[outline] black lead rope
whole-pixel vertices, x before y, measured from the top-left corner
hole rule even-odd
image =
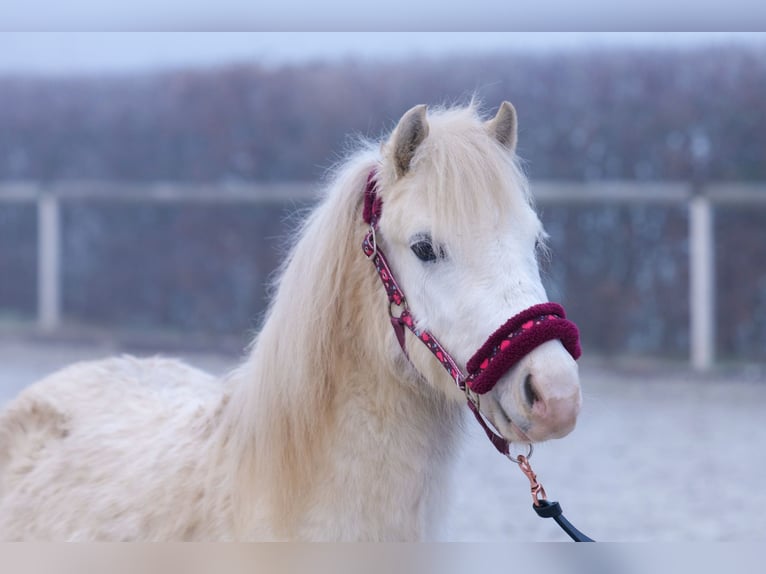
[[[580,531],[564,516],[560,504],[556,501],[550,501],[543,499],[538,501],[537,505],[532,504],[536,514],[542,518],[552,518],[571,539],[576,542],[596,542]]]

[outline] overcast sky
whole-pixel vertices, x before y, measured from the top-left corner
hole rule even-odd
[[[382,2],[366,2],[362,0],[218,0],[132,0],[125,2],[102,0],[0,0],[0,30],[78,31],[171,30],[343,31],[366,30],[432,31],[575,30],[763,30],[766,22],[766,3],[762,0],[496,0],[471,0],[467,2],[449,2],[442,0],[386,0]]]
[[[0,33],[0,73],[33,73],[51,74],[119,72],[213,65],[236,62],[257,62],[273,65],[285,63],[352,58],[401,59],[416,55],[437,56],[455,53],[477,53],[500,50],[520,50],[543,51],[591,48],[612,49],[618,46],[662,47],[670,46],[686,47],[710,44],[742,43],[759,45],[766,49],[766,35],[761,33],[660,33],[528,33],[522,32],[408,33],[404,32],[358,33],[274,33],[254,32],[232,33],[163,32],[117,33],[12,33]]]

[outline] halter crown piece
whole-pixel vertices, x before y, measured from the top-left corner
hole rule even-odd
[[[405,329],[409,329],[435,356],[457,384],[466,394],[468,405],[496,449],[505,455],[509,455],[509,442],[492,430],[479,412],[478,399],[472,398],[471,393],[477,396],[489,392],[503,375],[535,348],[548,341],[558,339],[576,361],[581,355],[578,329],[575,324],[567,320],[563,307],[555,303],[542,303],[528,308],[508,320],[494,332],[469,360],[464,373],[453,358],[428,330],[419,330],[409,309],[403,292],[396,280],[384,254],[377,244],[376,232],[382,212],[382,201],[376,190],[376,172],[374,168],[368,175],[365,191],[363,218],[370,228],[362,243],[363,252],[373,263],[388,296],[390,318],[398,343],[407,356]],[[402,310],[397,316],[393,311],[394,305]]]

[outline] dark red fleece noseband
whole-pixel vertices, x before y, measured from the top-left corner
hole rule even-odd
[[[429,331],[416,329],[414,318],[410,312],[403,292],[396,281],[385,256],[377,244],[375,235],[382,212],[382,202],[376,191],[375,169],[368,176],[365,191],[363,219],[371,227],[362,244],[363,252],[373,263],[389,298],[389,314],[398,343],[407,356],[405,329],[409,329],[431,352],[448,372],[460,389],[466,392],[469,406],[494,446],[503,454],[509,454],[509,442],[490,428],[479,412],[477,400],[472,400],[467,390],[479,395],[489,392],[503,375],[516,365],[521,359],[538,346],[550,340],[560,340],[575,361],[581,354],[578,329],[575,324],[567,320],[563,307],[555,303],[542,303],[528,308],[511,318],[493,333],[468,362],[465,375],[455,360]],[[401,308],[401,313],[397,316],[393,314],[392,305]]]
[[[575,361],[581,354],[578,329],[575,324],[566,319],[565,311],[561,305],[554,303],[543,303],[528,308],[513,317],[495,331],[467,363],[466,367],[469,374],[467,383],[473,392],[483,394],[491,390],[501,377],[533,349],[550,340],[560,340]]]

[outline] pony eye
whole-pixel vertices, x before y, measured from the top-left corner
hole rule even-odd
[[[411,245],[412,252],[422,261],[427,262],[431,262],[437,260],[437,255],[431,242],[430,238],[426,239],[422,239]]]

